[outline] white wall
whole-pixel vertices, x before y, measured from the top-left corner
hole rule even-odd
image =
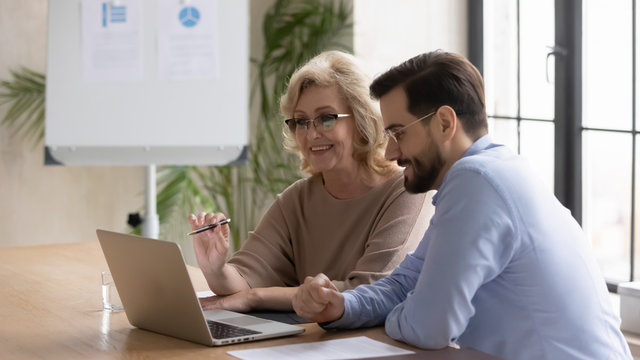
[[[0,127],[0,246],[26,245],[83,241],[95,241],[95,228],[103,228],[118,231],[129,231],[126,221],[128,212],[140,211],[144,203],[144,186],[145,176],[143,167],[63,167],[43,165],[43,143],[35,147],[19,139],[12,139],[8,129]],[[47,38],[47,18],[48,0],[17,1],[13,0],[0,0],[0,80],[10,79],[9,71],[24,66],[42,72],[46,70]],[[251,58],[261,55],[263,44],[261,33],[262,17],[275,0],[252,0],[250,12],[251,20],[250,47]],[[190,242],[180,241],[187,255],[191,253]],[[253,106],[251,119],[257,118],[258,109]],[[0,108],[0,117],[4,116],[8,107],[4,106]],[[188,213],[191,209],[185,209],[185,220]]]
[[[7,128],[0,128],[0,246],[7,246],[87,241],[96,241],[95,229],[99,227],[122,231],[127,231],[126,221],[128,212],[136,211],[143,203],[144,169],[140,167],[60,167],[43,165],[43,144],[36,146],[11,136]],[[47,22],[47,0],[16,1],[12,0],[0,0],[0,79],[9,80],[9,70],[24,66],[42,72],[46,69]],[[0,108],[0,118],[7,112],[7,105]]]
[[[467,0],[354,0],[354,51],[357,56],[363,59],[369,73],[375,76],[380,74],[392,66],[396,65],[418,54],[440,49],[467,55]]]
[[[12,139],[6,128],[0,130],[0,246],[7,246],[86,241],[94,241],[97,227],[127,232],[126,217],[128,213],[140,210],[144,201],[144,167],[67,167],[43,166],[43,145],[34,146],[18,139]],[[356,54],[370,66],[369,72],[374,75],[419,53],[440,48],[466,54],[466,0],[354,0],[354,47]],[[9,70],[24,66],[43,72],[46,66],[47,23],[47,0],[18,1],[14,0],[0,0],[0,80],[9,79]],[[262,49],[262,16],[275,0],[251,0],[250,52],[252,57],[260,56]],[[250,115],[253,120],[257,115],[257,109],[253,108]],[[0,118],[7,111],[6,106],[0,108]],[[256,75],[252,71],[251,80]]]

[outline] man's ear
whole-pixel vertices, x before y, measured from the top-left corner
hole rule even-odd
[[[444,142],[451,140],[460,126],[455,110],[447,105],[445,105],[438,108],[437,113],[437,130],[438,134]]]

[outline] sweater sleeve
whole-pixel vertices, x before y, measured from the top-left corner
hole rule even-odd
[[[294,260],[288,227],[279,201],[275,201],[262,218],[255,230],[250,232],[247,239],[239,250],[233,255],[229,261],[245,279],[251,288],[278,286],[298,286],[298,281],[296,276]]]

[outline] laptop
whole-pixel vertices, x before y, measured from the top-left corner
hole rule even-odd
[[[304,332],[304,328],[297,326],[224,310],[211,310],[203,311],[195,292],[179,247],[176,243],[98,229],[97,235],[129,322],[139,328],[209,346],[223,345],[297,334]]]

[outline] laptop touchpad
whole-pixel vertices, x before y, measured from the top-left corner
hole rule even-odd
[[[247,326],[258,325],[268,323],[272,322],[271,321],[263,319],[250,316],[240,316],[238,317],[234,317],[221,319],[217,321],[220,321],[239,326]]]

